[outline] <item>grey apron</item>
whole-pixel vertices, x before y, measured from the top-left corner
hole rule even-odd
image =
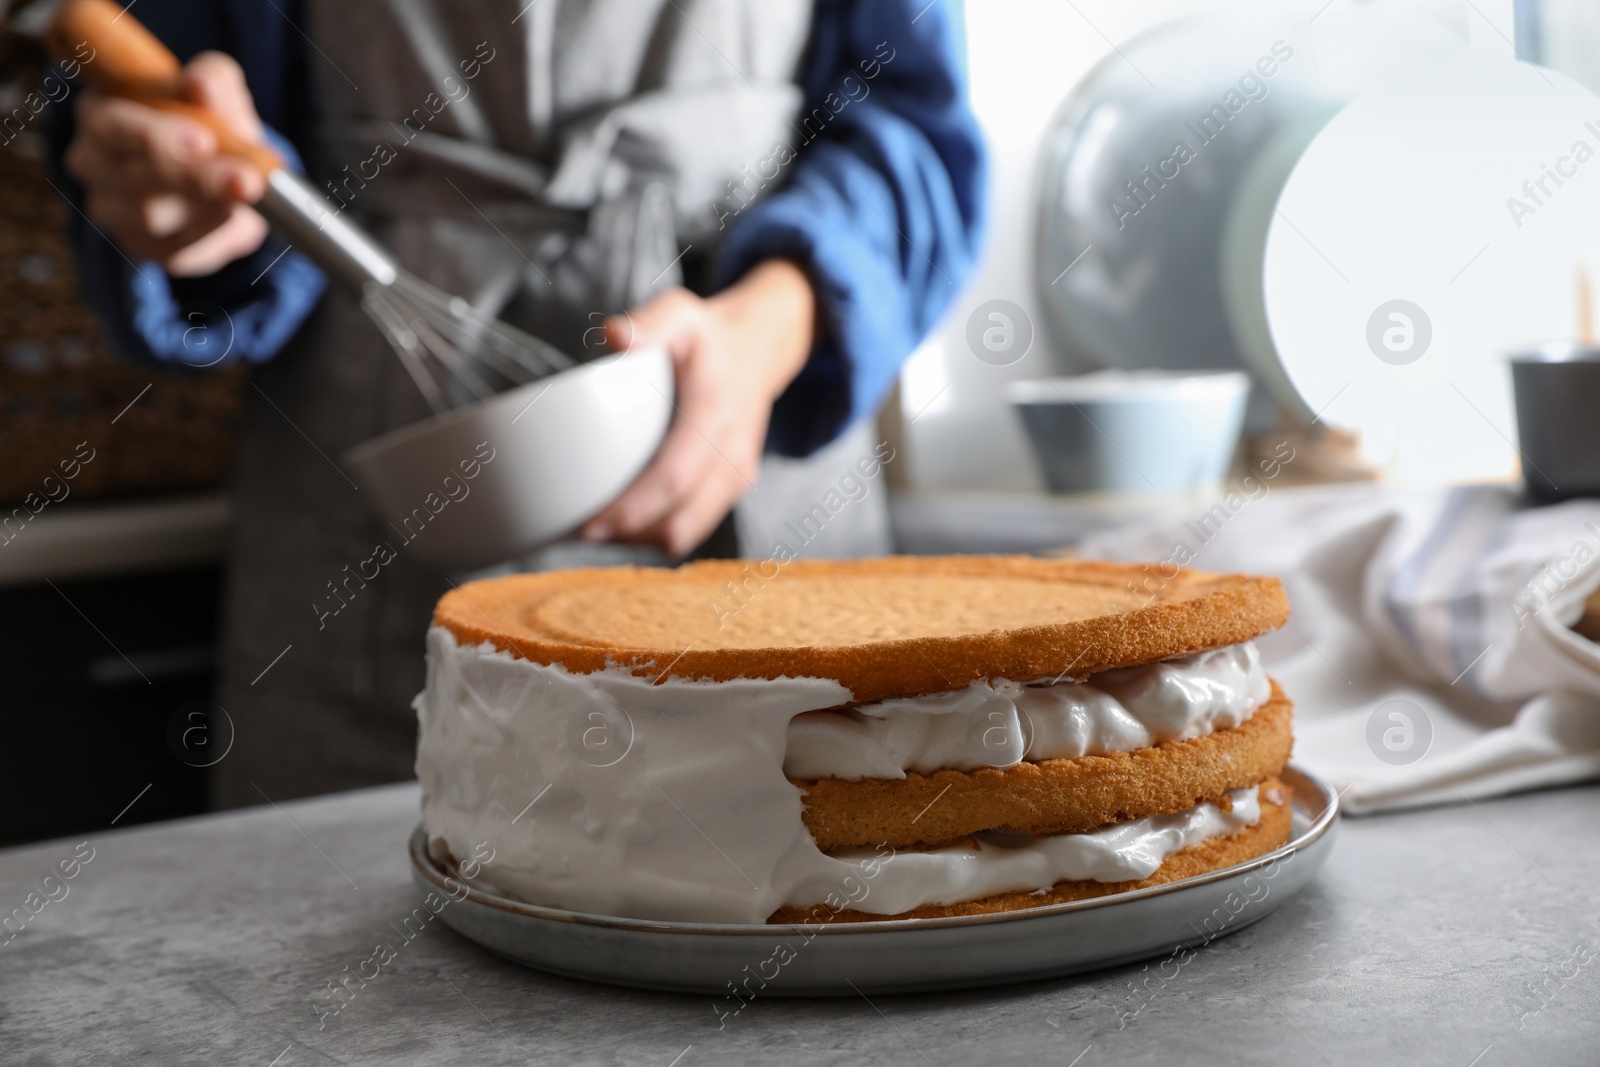
[[[810,23],[810,0],[313,0],[309,6],[310,66],[324,112],[323,140],[313,172],[414,273],[576,353],[599,351],[597,322],[675,284],[703,289],[717,247],[717,205],[782,140],[802,101],[796,82]],[[349,580],[378,544],[396,542],[337,458],[353,444],[427,415],[426,405],[390,349],[349,297],[332,291],[289,348],[255,375],[239,447],[220,701],[235,723],[235,747],[213,770],[213,800],[223,808],[398,780],[411,775],[416,724],[409,702],[423,682],[422,640],[436,597],[465,576],[444,574],[400,553],[371,581]],[[863,424],[808,461],[770,460],[735,515],[742,554],[762,558],[789,518],[807,514],[876,444]],[[889,549],[882,482],[839,512],[822,536],[796,546],[802,555],[860,555]],[[563,547],[505,568],[640,558],[639,549]]]

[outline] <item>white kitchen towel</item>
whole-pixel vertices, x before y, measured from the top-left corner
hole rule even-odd
[[[1271,574],[1284,581],[1293,613],[1285,625],[1259,642],[1265,662],[1296,705],[1295,759],[1343,789],[1346,810],[1356,814],[1487,797],[1600,777],[1600,647],[1570,629],[1600,581],[1600,502],[1585,500],[1532,508],[1507,486],[1475,486],[1411,493],[1371,485],[1276,489],[1258,481],[1251,492],[1236,492],[1201,515],[1168,516],[1092,535],[1075,547],[1082,556],[1151,562],[1150,587],[1175,564],[1213,571]]]

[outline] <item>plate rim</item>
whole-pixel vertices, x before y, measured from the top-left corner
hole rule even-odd
[[[1341,813],[1340,795],[1324,780],[1292,762],[1279,771],[1279,778],[1295,792],[1291,805],[1311,809],[1318,800],[1322,805],[1305,830],[1275,850],[1229,867],[1154,886],[1092,898],[984,914],[805,925],[807,932],[834,937],[993,924],[1043,918],[1135,902],[1230,878],[1272,865],[1309,847],[1331,832]],[[777,930],[799,930],[804,923],[727,924],[682,922],[600,915],[531,904],[477,887],[438,866],[427,852],[425,827],[419,822],[408,839],[408,852],[414,872],[457,902],[468,901],[526,918],[640,933],[704,936],[769,937]],[[1313,796],[1303,799],[1302,787]]]

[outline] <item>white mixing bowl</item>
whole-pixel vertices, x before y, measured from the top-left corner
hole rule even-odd
[[[664,348],[641,348],[582,365],[465,408],[403,427],[350,449],[344,456],[369,504],[394,527],[393,549],[451,568],[476,568],[509,559],[570,534],[619,494],[645,467],[662,441],[673,415],[673,363]]]

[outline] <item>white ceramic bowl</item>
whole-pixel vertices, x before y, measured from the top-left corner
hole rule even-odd
[[[475,568],[512,558],[570,534],[619,494],[646,466],[662,440],[673,415],[673,362],[663,348],[644,348],[584,364],[469,407],[409,425],[354,447],[344,456],[369,504],[394,527],[393,549],[451,568]]]
[[[1109,371],[1081,376],[1019,381],[1009,385],[1007,395],[1020,414],[1052,490],[1059,492],[1159,492],[1196,490],[1217,486],[1226,474],[1237,447],[1250,381],[1244,372],[1184,373],[1157,371]]]

